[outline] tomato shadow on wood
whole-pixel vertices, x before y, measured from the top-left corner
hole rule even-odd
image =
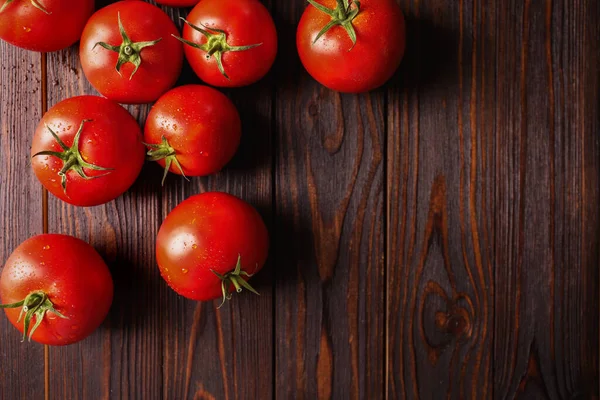
[[[417,18],[410,15],[406,15],[407,44],[404,57],[399,68],[391,79],[376,91],[397,90],[411,90],[433,88],[440,86],[456,85],[459,81],[459,61],[460,33],[451,27],[438,24],[431,20]],[[462,63],[470,63],[472,59],[463,57]]]

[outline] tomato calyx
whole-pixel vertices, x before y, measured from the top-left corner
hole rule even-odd
[[[231,80],[225,71],[222,60],[223,54],[227,52],[237,52],[249,50],[262,45],[261,43],[243,46],[232,46],[227,43],[227,33],[221,29],[213,28],[209,28],[203,24],[201,28],[193,24],[181,17],[184,22],[193,29],[203,34],[207,39],[206,43],[201,45],[187,40],[183,38],[174,35],[172,36],[185,44],[207,52],[206,58],[209,59],[214,56],[219,70],[226,79]]]
[[[9,309],[22,307],[17,322],[19,322],[24,318],[23,343],[27,338],[30,342],[34,333],[41,324],[47,312],[51,312],[63,319],[70,319],[58,311],[57,311],[46,293],[42,291],[33,291],[27,295],[25,299],[19,302],[10,304],[0,304],[0,309]],[[35,322],[29,331],[31,320],[35,315]]]
[[[335,9],[330,9],[318,3],[314,0],[306,0],[314,7],[330,16],[332,19],[318,34],[313,42],[314,45],[322,36],[335,26],[341,26],[345,29],[353,43],[351,50],[356,45],[357,39],[356,32],[353,25],[353,20],[359,15],[361,5],[360,1],[352,1],[348,3],[346,0],[337,0],[337,5]]]
[[[99,45],[104,48],[119,54],[115,69],[121,76],[121,67],[127,63],[132,63],[135,67],[129,79],[131,80],[138,70],[142,63],[141,52],[144,48],[153,46],[160,42],[162,38],[152,41],[134,42],[130,39],[125,30],[120,17],[120,11],[118,14],[118,21],[119,29],[122,39],[121,45],[115,47],[104,42],[99,42],[94,45],[94,48]]]
[[[89,163],[84,160],[79,151],[79,140],[85,123],[93,121],[91,120],[83,120],[74,138],[73,145],[69,148],[47,124],[46,127],[63,150],[62,152],[48,151],[37,152],[33,157],[44,156],[53,156],[63,160],[63,166],[58,174],[61,178],[61,184],[66,195],[67,185],[67,173],[73,169],[82,179],[90,180],[109,175],[113,168],[104,168]],[[91,177],[86,174],[83,168],[85,168],[97,171],[108,171],[107,173],[102,175]]]
[[[33,6],[48,15],[52,14],[40,3],[36,0],[29,0]],[[6,0],[0,9],[0,13],[6,9],[8,5],[9,5],[15,0]]]
[[[149,144],[145,143],[143,144],[151,149],[147,153],[147,161],[158,161],[164,159],[165,161],[165,168],[162,180],[162,186],[164,183],[172,164],[176,165],[180,171],[183,177],[187,180],[187,178],[182,167],[177,158],[175,149],[171,147],[167,139],[163,135],[161,144]]]
[[[261,295],[242,277],[244,276],[249,278],[253,276],[242,270],[241,259],[241,254],[238,258],[236,266],[234,270],[223,275],[213,270],[210,270],[222,281],[221,285],[223,296],[223,300],[218,309],[222,307],[226,302],[232,298],[232,292],[229,292],[229,287],[233,285],[237,293],[241,293],[244,288],[257,295]]]

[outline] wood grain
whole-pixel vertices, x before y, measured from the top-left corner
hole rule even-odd
[[[598,320],[595,316],[598,308],[598,72],[588,65],[598,65],[598,5],[592,2],[528,1],[462,1],[441,6],[434,2],[402,2],[409,17],[409,34],[414,35],[397,88],[391,88],[388,147],[388,203],[390,220],[388,233],[389,329],[388,397],[396,398],[472,398],[596,398],[598,394]]]
[[[0,147],[2,154],[0,161],[0,261],[2,265],[16,247],[31,236],[43,233],[42,204],[42,190],[29,165],[29,157],[32,137],[41,115],[41,77],[40,54],[30,52],[13,47],[4,42],[0,42]],[[2,311],[0,318],[0,399],[44,399],[44,348],[32,342],[21,343],[21,335],[9,322]]]
[[[301,66],[293,46],[282,46],[278,77],[276,124],[277,129],[276,190],[276,302],[276,397],[288,399],[339,398],[383,398],[384,358],[384,211],[384,174],[385,92],[381,91],[359,96],[337,94],[320,86],[308,76]],[[281,43],[294,43],[295,27],[305,6],[302,2],[283,2],[276,5]]]
[[[402,70],[389,92],[388,137],[388,350],[387,393],[389,398],[488,398],[492,388],[491,355],[493,324],[493,219],[494,215],[493,164],[493,127],[488,121],[494,119],[493,100],[495,95],[493,68],[496,56],[489,47],[494,15],[485,5],[469,1],[437,3],[427,2],[403,2],[408,22],[409,43]]]
[[[598,25],[600,10],[596,1],[515,2],[497,8],[499,21],[514,16],[515,23],[498,28],[498,54],[511,50],[515,56],[499,65],[497,86],[498,96],[496,129],[497,190],[495,287],[496,333],[494,344],[495,398],[593,398],[598,396],[598,238],[599,164],[598,69],[588,67],[599,63]]]

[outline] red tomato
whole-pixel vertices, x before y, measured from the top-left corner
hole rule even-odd
[[[325,86],[336,91],[352,93],[368,92],[382,85],[391,78],[401,63],[405,49],[405,21],[401,10],[394,0],[365,0],[348,2],[347,0],[309,0],[310,4],[302,15],[297,32],[297,45],[301,61],[311,76]]]
[[[43,52],[57,51],[70,46],[78,41],[87,20],[94,10],[94,0],[3,0],[0,9],[0,38],[11,44],[25,49]]]
[[[106,203],[121,195],[133,184],[140,172],[144,162],[145,152],[140,128],[136,121],[125,109],[109,100],[94,96],[81,96],[64,100],[53,107],[45,114],[37,128],[33,140],[31,153],[33,170],[44,187],[57,197],[71,204],[81,206],[92,206]]]
[[[198,76],[205,82],[213,86],[228,87],[237,87],[249,85],[259,80],[267,74],[274,62],[277,51],[277,34],[274,23],[267,9],[257,0],[202,0],[188,16],[183,32],[183,42],[187,44],[184,49],[187,59]]]
[[[180,74],[183,61],[183,45],[173,37],[179,34],[178,30],[167,14],[157,7],[141,1],[120,1],[99,10],[89,20],[83,32],[80,47],[80,58],[83,70],[90,83],[104,96],[119,103],[136,104],[153,102],[174,85]]]
[[[169,171],[186,176],[204,176],[218,172],[230,161],[239,146],[241,134],[241,121],[235,106],[225,95],[210,87],[198,85],[188,85],[173,89],[160,98],[150,111],[145,126],[145,142],[151,149],[148,154],[150,160],[157,161],[166,170],[162,181]]]
[[[0,299],[8,319],[23,335],[39,343],[51,345],[67,345],[83,340],[99,327],[107,315],[113,299],[113,282],[108,268],[98,253],[87,243],[74,237],[63,235],[45,234],[28,239],[15,250],[6,262],[0,278]]]
[[[201,0],[155,0],[157,3],[174,7],[190,7],[195,5]]]
[[[157,260],[161,274],[171,288],[181,295],[190,299],[204,301],[220,298],[229,298],[234,287],[239,292],[242,287],[255,292],[246,281],[251,276],[261,270],[267,258],[269,244],[268,233],[264,223],[258,212],[247,203],[231,195],[217,192],[210,192],[191,197],[180,204],[167,216],[158,233],[156,249],[157,253]]]

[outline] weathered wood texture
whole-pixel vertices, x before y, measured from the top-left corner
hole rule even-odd
[[[385,318],[384,281],[384,223],[385,219],[384,180],[385,91],[358,96],[337,94],[322,87],[310,78],[301,66],[294,46],[284,45],[281,50],[277,97],[276,226],[275,232],[277,276],[276,295],[276,394],[278,398],[383,398]],[[277,3],[278,24],[282,43],[295,43],[295,26],[305,6],[301,1]]]
[[[42,79],[40,54],[22,51],[1,41],[0,46],[0,240],[0,259],[3,263],[16,247],[31,236],[43,233],[42,202],[42,189],[33,173],[30,173],[29,158],[32,135],[42,114]],[[44,397],[44,347],[31,343],[21,343],[21,337],[3,314],[0,319],[0,399],[40,399]]]
[[[105,324],[84,343],[50,350],[45,361],[43,346],[20,343],[20,336],[4,318],[0,318],[0,399],[133,399],[439,399],[598,399],[600,194],[600,4],[594,0],[397,0],[408,17],[408,49],[402,68],[386,87],[365,95],[339,95],[319,86],[303,70],[295,50],[295,28],[305,5],[304,1],[265,1],[278,25],[281,52],[273,72],[262,82],[247,88],[224,91],[238,106],[245,126],[241,149],[231,164],[217,176],[187,181],[171,175],[161,188],[159,166],[148,164],[129,193],[105,206],[86,209],[71,207],[50,196],[45,210],[41,190],[28,165],[30,141],[42,113],[44,86],[49,107],[70,96],[95,93],[81,72],[76,47],[48,55],[45,68],[41,56],[0,43],[0,142],[2,153],[0,176],[0,258],[3,262],[19,243],[44,229],[77,236],[93,244],[108,262],[116,284],[115,303]],[[206,190],[228,191],[256,205],[271,229],[272,248],[269,266],[254,280],[262,296],[242,295],[217,312],[217,303],[195,303],[176,296],[161,279],[155,264],[154,239],[164,217],[183,199]],[[127,107],[142,125],[150,106]],[[179,83],[200,83],[187,65]],[[164,8],[175,20],[189,10]]]
[[[388,204],[389,210],[388,249],[389,337],[388,398],[596,398],[598,394],[598,284],[599,118],[598,113],[599,9],[596,1],[525,1],[402,2],[409,19],[410,46],[397,87],[390,88],[388,152]]]

